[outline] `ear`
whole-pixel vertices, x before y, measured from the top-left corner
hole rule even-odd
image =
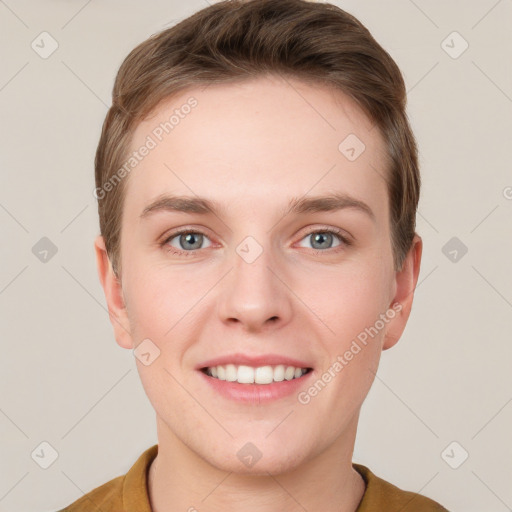
[[[395,291],[394,298],[389,306],[390,310],[395,310],[395,316],[389,321],[383,343],[383,350],[387,350],[396,344],[400,338],[404,330],[410,314],[412,306],[415,288],[417,284],[420,268],[422,252],[422,239],[415,233],[411,247],[405,259],[401,270],[396,272],[394,285]]]
[[[98,235],[95,240],[95,248],[97,268],[99,279],[104,291],[107,303],[110,321],[113,327],[116,340],[119,345],[124,348],[131,349],[133,346],[125,301],[123,296],[121,282],[116,276],[107,253],[103,236]]]

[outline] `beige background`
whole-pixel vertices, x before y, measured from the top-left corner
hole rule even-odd
[[[1,69],[0,74],[1,143],[0,162],[0,308],[1,314],[0,429],[2,441],[0,463],[0,511],[55,511],[117,475],[125,473],[144,449],[156,442],[154,414],[140,383],[132,353],[115,344],[95,266],[92,240],[98,231],[93,175],[93,158],[116,70],[130,49],[150,35],[208,5],[202,0],[106,1],[0,0]],[[369,466],[375,473],[399,486],[428,495],[455,512],[497,512],[512,510],[512,371],[512,163],[512,0],[395,0],[338,1],[334,3],[359,17],[402,68],[409,93],[409,115],[419,143],[424,186],[417,225],[426,245],[413,316],[398,346],[384,353],[377,378],[363,407],[354,460]],[[41,468],[30,455],[45,441],[54,447],[59,457],[47,470]],[[58,49],[44,60],[30,45],[45,30],[58,42]],[[31,250],[43,236],[51,240],[58,252],[44,264]],[[454,262],[445,244],[456,236],[469,252]],[[449,55],[463,48],[461,36],[470,46],[457,59]],[[464,449],[470,456],[457,470],[447,465],[461,462]],[[453,440],[459,444],[443,453]]]

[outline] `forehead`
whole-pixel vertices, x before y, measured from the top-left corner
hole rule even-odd
[[[296,79],[269,76],[226,84],[212,84],[183,91],[159,104],[147,119],[137,126],[131,142],[131,151],[137,151],[144,146],[151,147],[130,172],[125,197],[125,207],[141,211],[150,200],[164,193],[209,196],[230,205],[245,204],[252,199],[261,206],[263,200],[269,207],[271,198],[285,202],[291,197],[340,191],[374,203],[375,209],[384,208],[387,197],[384,178],[387,159],[383,140],[379,131],[352,100],[343,93],[323,85],[310,85]]]

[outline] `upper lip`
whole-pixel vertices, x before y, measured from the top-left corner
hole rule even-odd
[[[196,366],[196,370],[200,370],[208,367],[223,366],[229,364],[240,365],[244,365],[252,367],[273,366],[281,365],[292,366],[298,368],[313,368],[310,364],[300,360],[281,355],[275,354],[248,355],[237,353],[217,357],[203,362]]]

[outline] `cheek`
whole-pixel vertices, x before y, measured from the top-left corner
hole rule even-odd
[[[389,295],[390,274],[376,265],[355,265],[350,269],[338,270],[329,277],[325,276],[316,281],[319,285],[308,297],[308,304],[315,304],[314,311],[326,326],[326,335],[321,340],[324,356],[321,367],[317,373],[317,379],[322,382],[312,384],[315,389],[306,389],[304,399],[308,404],[310,399],[319,415],[324,414],[332,419],[331,426],[333,435],[343,428],[348,417],[359,408],[370,388],[380,359],[382,342],[385,331],[385,325],[380,318],[388,309],[387,299]],[[318,391],[324,388],[324,382],[326,391]],[[317,394],[323,398],[316,399]]]
[[[135,346],[143,340],[149,339],[157,346],[161,356],[154,362],[155,368],[161,366],[173,372],[181,366],[188,349],[201,335],[202,326],[213,318],[215,304],[208,300],[208,292],[218,280],[218,276],[208,271],[185,272],[177,267],[166,267],[141,264],[140,266],[132,265],[128,274],[127,295],[129,302],[127,310],[133,342]],[[158,384],[147,382],[153,387]]]
[[[128,279],[126,286],[129,303],[129,316],[137,324],[154,332],[158,332],[158,337],[163,337],[168,330],[185,315],[204,294],[207,290],[204,280],[197,274],[187,272],[185,276],[178,268],[166,269],[141,263],[140,265],[132,265],[127,273]]]
[[[355,265],[316,279],[314,287],[309,287],[307,303],[313,305],[313,309],[324,322],[331,332],[336,343],[343,345],[350,341],[366,328],[371,326],[388,307],[387,300],[389,293],[389,277],[378,267],[365,267],[361,265]]]

